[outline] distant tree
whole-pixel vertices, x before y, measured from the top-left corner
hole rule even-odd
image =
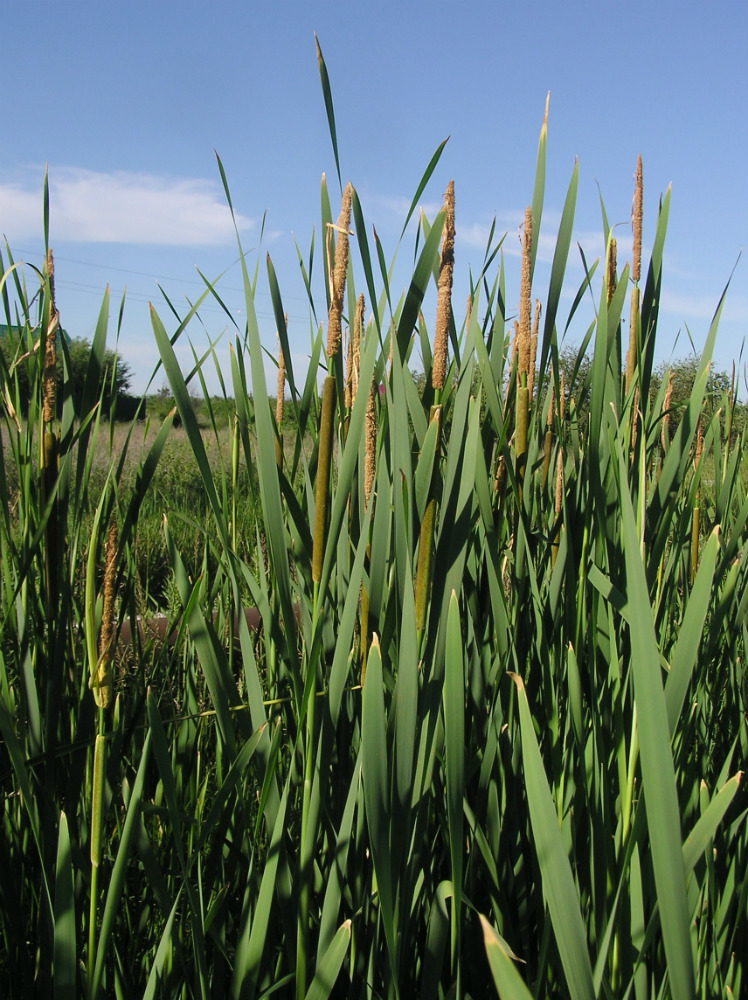
[[[132,372],[128,363],[124,361],[111,349],[106,349],[103,355],[101,373],[97,389],[102,399],[102,411],[108,414],[112,405],[129,398],[129,390],[132,380]],[[67,344],[70,366],[70,384],[76,415],[80,416],[84,388],[89,368],[92,344],[83,337],[67,338]],[[58,386],[63,383],[63,354],[61,350],[57,353]]]
[[[59,332],[56,356],[58,408],[62,406],[64,396],[69,392],[77,416],[81,415],[84,388],[91,358],[91,343],[83,337],[70,338],[63,332]],[[0,351],[3,361],[3,377],[17,379],[22,413],[27,413],[31,384],[40,384],[41,374],[39,368],[41,361],[38,351],[30,353],[22,346],[14,332],[3,326],[0,330]],[[103,411],[108,414],[113,404],[132,411],[134,401],[129,392],[133,374],[128,363],[119,358],[115,351],[107,348],[103,354],[96,392],[96,398],[101,397]],[[64,337],[69,359],[69,374],[66,386],[62,337]]]

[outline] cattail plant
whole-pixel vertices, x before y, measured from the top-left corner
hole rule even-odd
[[[330,371],[323,381],[315,497],[315,515],[313,539],[312,577],[317,586],[321,578],[325,544],[335,412],[335,381],[332,371],[332,362],[340,348],[342,332],[342,315],[344,292],[349,252],[349,232],[351,209],[352,186],[348,183],[343,193],[341,210],[335,230],[338,236],[335,246],[334,266],[330,271],[330,305],[329,309],[326,352]],[[331,232],[328,236],[328,246],[332,245]]]
[[[609,307],[612,301],[617,285],[617,241],[612,235],[609,240],[607,259],[606,296],[606,302]]]
[[[349,230],[353,189],[349,182],[344,189],[340,214],[335,229],[337,236],[334,255],[334,265],[330,270],[330,300],[326,349],[329,371],[323,382],[316,477],[312,569],[314,589],[313,615],[316,622],[320,607],[321,596],[319,592],[327,533],[327,524],[334,431],[336,392],[335,379],[332,373],[334,360],[340,349],[342,333],[342,312],[349,253]],[[311,891],[312,865],[311,842],[308,833],[311,812],[312,782],[315,754],[315,719],[316,679],[312,677],[312,691],[307,710],[301,828],[300,883],[298,916],[296,988],[297,1000],[301,1000],[307,993],[307,945],[310,927],[309,902]],[[332,233],[328,230],[328,248],[332,246]],[[317,670],[313,662],[307,669]]]
[[[275,423],[277,434],[275,445],[275,460],[280,470],[283,463],[283,431],[280,429],[283,422],[283,405],[285,400],[286,390],[286,362],[283,356],[283,345],[278,343],[278,382],[275,393]]]
[[[0,919],[0,996],[187,996],[408,997],[513,996],[745,996],[748,877],[744,782],[737,770],[748,746],[745,712],[748,470],[739,411],[728,436],[716,416],[696,435],[716,334],[715,322],[688,398],[667,404],[670,440],[656,480],[645,473],[660,450],[660,430],[641,401],[637,477],[630,468],[630,408],[638,387],[635,363],[621,417],[620,345],[585,294],[595,280],[604,303],[612,278],[588,271],[582,287],[563,294],[577,187],[575,165],[553,255],[539,371],[552,370],[554,392],[537,392],[529,282],[525,282],[510,373],[503,263],[493,281],[493,240],[476,281],[469,329],[451,327],[448,282],[454,222],[421,227],[408,294],[394,307],[382,246],[369,255],[363,226],[356,242],[374,316],[360,347],[360,397],[356,402],[355,295],[342,299],[347,217],[334,226],[325,188],[322,203],[330,277],[328,366],[336,382],[319,431],[317,457],[285,480],[279,474],[252,278],[243,270],[247,324],[231,357],[235,426],[230,446],[207,450],[173,346],[187,322],[168,332],[152,308],[153,331],[210,513],[201,525],[193,561],[174,525],[194,518],[189,499],[162,523],[173,589],[165,627],[179,643],[133,642],[131,698],[122,726],[108,667],[116,602],[121,598],[134,625],[138,601],[133,539],[142,540],[147,483],[172,437],[170,415],[127,475],[98,430],[96,381],[105,348],[108,299],[102,305],[80,427],[68,405],[60,411],[60,522],[69,525],[69,568],[58,567],[59,697],[49,695],[43,520],[49,513],[39,478],[44,316],[8,300],[25,292],[11,261],[0,301],[14,344],[0,355],[2,447],[0,541],[0,769],[3,785],[0,878]],[[308,446],[308,423],[318,404],[317,360],[325,349],[309,282],[313,365],[300,392],[288,350],[283,358],[296,415],[294,456]],[[554,336],[585,310],[598,361],[583,371],[581,351],[565,377]],[[434,410],[423,410],[407,352],[388,348],[418,327]],[[494,476],[509,482],[502,504],[517,512],[522,393],[528,410],[524,498],[517,518],[496,516]],[[226,502],[244,467],[256,471],[259,510],[245,532],[245,508]],[[323,440],[339,434],[336,405],[351,423],[334,478]],[[641,287],[648,348],[657,337],[656,280]],[[545,119],[532,202],[533,239],[541,232]],[[419,312],[436,284],[439,292],[439,349]],[[339,346],[343,302],[350,303],[351,360],[344,379]],[[650,268],[660,275],[667,205],[663,203]],[[693,517],[698,491],[716,526],[707,539]],[[270,296],[284,346],[281,293],[269,267]],[[445,345],[454,343],[462,374],[451,386]],[[224,623],[233,610],[239,626],[227,652]],[[529,489],[529,470],[543,462],[544,487]],[[34,384],[24,422],[20,374]],[[82,634],[92,690],[80,676]],[[317,538],[309,529],[327,504]],[[359,527],[376,504],[368,535]]]
[[[640,289],[643,216],[643,182],[642,157],[638,155],[635,176],[635,186],[631,216],[633,239],[633,254],[631,276],[633,286],[631,291],[629,337],[626,365],[625,390],[628,395],[630,389],[638,352],[640,317]]]
[[[56,341],[59,328],[59,315],[55,301],[54,263],[52,251],[48,248],[45,261],[45,276],[48,293],[45,297],[46,313],[43,320],[43,366],[41,455],[41,477],[45,501],[54,495],[58,472],[59,439],[54,429],[56,413]],[[58,525],[58,503],[55,497],[45,529],[46,555],[46,590],[48,615],[52,616],[56,600],[55,594],[57,577]]]
[[[670,441],[670,424],[674,382],[674,378],[672,368],[668,372],[668,379],[663,404],[663,412],[661,432],[661,450],[664,457]]]
[[[557,454],[554,499],[554,534],[552,544],[552,554],[551,559],[552,569],[555,565],[559,546],[560,535],[563,492],[563,450],[562,441],[560,440]],[[565,414],[565,378],[563,370],[559,378],[559,393],[558,406],[559,426],[563,426]]]
[[[546,484],[550,465],[552,442],[552,428],[554,407],[555,391],[552,385],[549,394],[549,401],[546,420],[546,429],[544,439],[543,464],[541,478],[541,484],[544,489]]]
[[[344,404],[345,413],[344,422],[344,437],[347,437],[347,432],[350,419],[350,413],[356,397],[360,364],[360,350],[365,308],[365,301],[362,292],[358,297],[352,330],[348,342],[346,365]]]
[[[518,498],[521,502],[527,455],[527,446],[531,377],[530,371],[531,363],[531,285],[532,211],[530,205],[526,209],[523,229],[519,321],[517,340],[517,380],[515,414],[515,455]]]
[[[694,473],[698,480],[694,494],[692,510],[690,556],[690,584],[693,586],[698,566],[699,547],[701,489],[701,471],[699,467],[701,462],[703,446],[703,428],[701,416],[698,421],[693,463]]]
[[[364,445],[364,509],[369,507],[374,487],[376,467],[377,430],[376,405],[376,386],[373,378],[369,387],[365,420]],[[360,681],[362,688],[365,680],[369,633],[369,592],[363,580],[361,586],[359,618],[360,642]],[[367,545],[367,556],[370,557],[370,545]]]
[[[417,639],[420,647],[424,635],[429,589],[431,585],[436,508],[435,489],[440,449],[440,436],[442,412],[442,395],[446,376],[447,348],[451,310],[451,299],[454,263],[455,211],[454,182],[450,181],[445,192],[443,210],[445,214],[441,240],[439,271],[437,287],[437,309],[433,348],[431,381],[434,392],[434,404],[431,408],[429,422],[436,425],[435,449],[436,453],[428,499],[421,524],[415,587],[415,608]]]
[[[536,300],[530,342],[530,347],[528,371],[528,391],[530,403],[532,401],[534,386],[538,340],[539,324],[541,313],[541,304],[539,300]]]

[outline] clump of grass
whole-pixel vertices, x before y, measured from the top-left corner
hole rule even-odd
[[[57,563],[53,627],[47,608],[45,532],[50,509],[38,473],[44,429],[42,340],[51,309],[49,280],[42,274],[34,308],[12,261],[3,266],[7,318],[16,347],[0,370],[4,398],[0,533],[0,714],[2,786],[0,908],[22,918],[1,923],[0,988],[6,995],[263,996],[293,990],[296,996],[504,996],[737,996],[745,992],[746,796],[740,762],[748,753],[745,651],[748,581],[746,430],[718,410],[735,406],[732,385],[712,410],[704,406],[719,309],[681,406],[673,406],[665,384],[653,391],[652,359],[669,194],[663,195],[646,274],[634,254],[630,354],[620,343],[626,288],[606,232],[607,257],[568,298],[575,313],[595,286],[600,305],[587,316],[592,358],[580,351],[566,367],[557,335],[572,319],[560,313],[578,189],[575,164],[557,234],[548,297],[532,311],[533,260],[541,225],[547,120],[544,115],[532,201],[524,224],[519,317],[511,346],[504,267],[493,236],[461,317],[454,316],[454,187],[435,222],[420,217],[413,271],[401,302],[391,292],[385,247],[370,248],[357,192],[347,185],[336,226],[323,182],[322,220],[329,252],[328,336],[314,334],[310,375],[294,373],[278,283],[268,259],[268,281],[284,369],[284,415],[266,385],[252,281],[243,262],[247,323],[231,348],[232,409],[207,402],[201,428],[172,346],[199,305],[167,331],[153,307],[152,327],[182,428],[174,432],[172,411],[138,451],[136,425],[98,467],[96,441],[119,439],[90,398],[81,425],[64,405],[59,419],[58,520],[71,559]],[[138,624],[138,548],[152,533],[167,580],[170,613],[159,648]],[[106,696],[111,622],[132,621],[131,672]],[[18,418],[17,366],[33,385],[27,421]],[[106,296],[92,351],[92,384],[106,341]],[[327,69],[317,49],[337,167],[337,141]],[[436,285],[437,327],[429,331],[421,305]],[[409,353],[420,342],[426,376],[422,392]],[[416,206],[439,161],[442,145],[417,185]],[[324,356],[327,370],[320,414],[316,366]],[[340,351],[343,324],[352,330],[345,372]],[[361,287],[372,313],[365,334]],[[203,383],[210,353],[191,376]],[[284,462],[275,452],[284,422]]]

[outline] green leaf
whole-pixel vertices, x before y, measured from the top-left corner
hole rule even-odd
[[[404,235],[411,218],[421,196],[438,163],[449,137],[448,137],[440,143],[432,157],[420,181],[413,198],[404,222],[400,237],[401,241]]]
[[[94,971],[89,991],[89,1000],[95,1000],[101,989],[106,959],[125,883],[125,878],[135,834],[141,813],[146,772],[149,764],[152,735],[149,729],[146,735],[135,781],[130,794],[115,861],[105,896],[102,922],[97,947]]]
[[[670,747],[670,732],[661,676],[660,659],[632,504],[628,491],[624,489],[620,494],[627,591],[627,617],[630,623],[631,663],[634,685],[634,699],[637,711],[641,769],[657,897],[660,908],[664,945],[673,996],[687,1000],[694,995],[694,980],[690,941],[689,920],[681,846],[681,833],[674,765]],[[621,481],[626,482],[625,458],[622,453],[619,457]]]
[[[591,1000],[594,996],[592,973],[585,932],[571,868],[559,826],[557,812],[551,796],[536,737],[524,683],[518,675],[509,673],[517,688],[524,773],[535,851],[540,866],[543,893],[550,915],[552,925],[565,975],[567,987],[572,1000]]]
[[[349,945],[351,937],[351,920],[346,920],[337,931],[322,960],[317,967],[314,978],[306,994],[305,1000],[327,1000],[334,987]]]
[[[532,1000],[532,994],[528,989],[518,972],[513,960],[502,941],[484,916],[480,913],[480,920],[484,938],[484,945],[496,989],[501,1000]]]
[[[339,161],[338,146],[333,103],[328,73],[316,33],[314,35],[320,78],[328,121],[328,125],[333,148],[338,179],[342,189],[342,181]]]
[[[54,931],[54,1000],[74,1000],[77,994],[76,987],[77,951],[74,885],[69,831],[65,811],[60,814],[55,881]]]
[[[465,691],[463,645],[460,623],[460,613],[457,595],[453,589],[450,599],[447,626],[443,696],[444,720],[444,743],[446,762],[447,809],[452,881],[454,888],[452,903],[452,973],[456,977],[460,946],[463,851],[463,815],[465,739]]]
[[[380,907],[393,977],[396,982],[396,929],[394,920],[393,875],[390,852],[390,835],[389,774],[386,735],[387,726],[384,706],[382,665],[379,642],[375,634],[368,654],[366,678],[362,698],[362,740],[364,800],[373,861],[379,893]]]

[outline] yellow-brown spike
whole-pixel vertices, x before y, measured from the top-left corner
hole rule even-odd
[[[617,254],[617,243],[615,238],[611,236],[609,241],[607,265],[607,281],[606,302],[609,307],[616,290]]]
[[[349,354],[350,360],[350,366],[346,386],[346,406],[350,411],[356,398],[360,365],[360,349],[362,333],[364,324],[365,302],[362,292],[358,297]]]
[[[635,177],[635,187],[632,210],[633,250],[632,278],[635,283],[640,282],[641,269],[642,234],[643,218],[643,180],[642,159],[640,153],[637,158],[637,163]]]
[[[115,590],[117,543],[116,521],[112,520],[107,537],[103,588],[101,627],[99,637],[99,653],[96,677],[92,684],[95,701],[99,708],[106,709],[110,703],[112,692],[112,668],[115,613]]]
[[[543,488],[546,484],[549,470],[552,442],[552,426],[555,392],[552,384],[551,386],[549,403],[547,413],[546,430],[544,440],[544,454],[541,481]]]
[[[532,399],[534,384],[538,339],[541,310],[541,304],[539,300],[536,300],[534,317],[530,341],[530,352],[528,374],[528,380],[529,398]]]
[[[640,301],[639,284],[641,273],[642,230],[643,222],[643,176],[641,154],[637,159],[637,164],[635,176],[635,188],[632,209],[633,252],[632,271],[632,278],[634,285],[631,292],[629,342],[626,363],[625,392],[629,393],[636,363],[639,326],[639,305]]]
[[[694,495],[692,514],[691,547],[690,554],[690,582],[693,586],[698,566],[700,520],[700,507],[701,491],[700,480]],[[698,419],[695,452],[693,466],[697,476],[702,453],[703,443],[703,431],[701,418]]]
[[[551,554],[552,567],[555,567],[558,551],[560,538],[561,524],[560,520],[562,508],[563,490],[563,460],[561,448],[559,449],[556,466],[556,482],[554,504],[554,509],[556,528],[552,544],[552,556]]]
[[[364,481],[364,496],[365,506],[368,506],[374,484],[376,456],[376,418],[375,401],[376,389],[373,380],[370,387],[365,420],[365,442]]]
[[[561,370],[559,382],[559,418],[560,422],[563,422],[565,415],[565,379],[564,372]]]
[[[671,369],[668,374],[668,380],[663,407],[663,415],[661,433],[661,445],[663,453],[665,452],[670,440],[669,427],[670,429],[670,411],[672,403],[673,389],[673,373]]]
[[[56,385],[56,338],[59,325],[59,315],[55,302],[54,264],[52,250],[48,248],[45,263],[45,273],[49,281],[50,293],[50,303],[48,319],[44,335],[43,401],[42,406],[42,415],[44,424],[48,426],[53,423],[55,415]]]
[[[334,264],[331,277],[331,296],[328,320],[327,346],[326,351],[328,358],[332,358],[340,349],[342,330],[342,316],[344,293],[349,254],[349,231],[351,210],[352,186],[348,183],[343,193],[340,215],[334,229],[337,233]]]
[[[278,366],[277,381],[276,404],[275,412],[276,422],[279,428],[283,420],[285,389],[285,360],[281,344],[279,342],[278,355]]]
[[[532,238],[532,213],[529,205],[525,212],[522,241],[521,276],[519,312],[518,371],[518,385],[527,385],[530,364],[531,310],[531,260]]]
[[[279,343],[278,354],[278,364],[277,383],[275,415],[277,436],[275,442],[275,449],[276,463],[279,469],[282,467],[283,457],[283,436],[281,430],[284,408],[285,386],[285,361],[281,343]]]
[[[443,209],[445,213],[441,244],[439,274],[437,290],[437,307],[433,351],[432,374],[432,387],[439,393],[443,390],[446,374],[447,347],[451,306],[451,298],[454,262],[455,212],[454,182],[450,181],[445,192]]]

